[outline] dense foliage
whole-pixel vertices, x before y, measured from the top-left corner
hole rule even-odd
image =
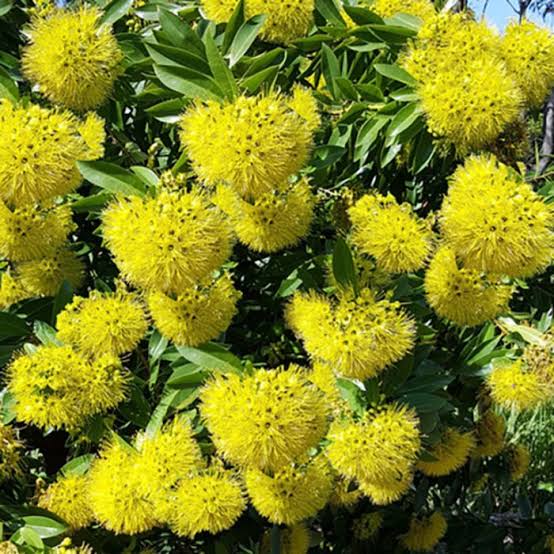
[[[553,450],[554,346],[553,316],[554,180],[536,171],[539,111],[554,85],[554,36],[530,21],[512,22],[501,35],[469,13],[442,12],[429,0],[202,0],[198,1],[126,0],[57,6],[46,0],[0,0],[0,355],[3,368],[0,396],[0,552],[113,553],[168,552],[303,554],[307,552],[554,552]]]

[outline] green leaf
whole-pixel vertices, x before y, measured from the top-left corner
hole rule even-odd
[[[538,330],[526,325],[518,324],[510,317],[502,317],[497,320],[500,327],[510,332],[519,334],[523,339],[527,343],[546,348],[547,342],[543,333]]]
[[[85,454],[72,459],[68,462],[62,467],[60,471],[64,476],[73,475],[77,476],[84,475],[89,469],[92,462],[95,458],[95,454]]]
[[[343,7],[345,11],[350,17],[353,21],[359,25],[379,24],[383,24],[383,19],[374,13],[369,11],[367,8],[352,6],[344,5]]]
[[[39,320],[35,320],[33,326],[33,331],[35,335],[43,345],[57,345],[61,344],[56,335],[56,330],[45,322]]]
[[[50,517],[33,515],[21,517],[25,523],[25,527],[36,532],[39,537],[43,539],[46,539],[58,536],[64,533],[68,530],[68,526],[64,523]]]
[[[152,414],[145,431],[148,436],[152,437],[160,430],[163,424],[163,421],[176,398],[179,394],[180,390],[173,390],[164,395]]]
[[[206,53],[211,71],[217,83],[223,92],[226,99],[233,100],[238,93],[238,89],[233,75],[226,62],[219,51],[211,34],[207,33],[204,36],[206,48]]]
[[[194,50],[196,54],[203,57],[204,53],[204,46],[201,40],[187,22],[181,19],[170,11],[159,6],[158,9],[160,23],[165,34],[170,41],[176,46],[186,49],[187,51]]]
[[[337,91],[334,80],[341,75],[339,62],[336,56],[327,44],[323,43],[321,49],[322,70],[327,84],[330,88],[334,98],[337,96]]]
[[[203,368],[208,369],[218,370],[226,372],[228,371],[238,373],[242,372],[242,365],[239,359],[229,351],[218,344],[214,343],[207,343],[197,348],[182,346],[177,346],[178,351],[182,357],[190,361]]]
[[[400,67],[396,65],[392,64],[375,64],[374,67],[377,72],[382,75],[392,80],[400,82],[410,86],[416,86],[417,82],[409,73]]]
[[[112,199],[112,195],[109,193],[101,192],[101,193],[88,196],[80,199],[74,202],[70,205],[73,212],[78,213],[82,213],[95,212],[102,211],[108,202]]]
[[[133,4],[133,0],[113,0],[105,7],[104,12],[100,20],[100,24],[111,25],[126,15],[130,10]]]
[[[262,70],[246,78],[241,81],[241,86],[249,91],[249,92],[254,93],[265,83],[269,83],[274,80],[280,68],[280,65],[275,65]]]
[[[239,0],[236,5],[232,15],[226,25],[222,46],[222,53],[227,54],[230,46],[238,31],[244,22],[245,20],[244,0]]]
[[[349,247],[345,240],[339,237],[336,242],[334,247],[332,263],[334,277],[339,285],[346,288],[351,287],[357,295],[358,290],[357,275],[352,255]]]
[[[197,385],[203,382],[208,377],[210,373],[196,364],[194,363],[189,363],[176,367],[166,383],[167,387],[172,388],[177,388],[188,387],[192,385]]]
[[[151,364],[159,360],[165,351],[168,345],[168,339],[161,335],[158,330],[154,330],[149,340],[148,349],[149,356]]]
[[[345,28],[345,23],[343,19],[337,6],[333,0],[316,0],[315,4],[315,8],[318,13],[328,22]]]
[[[197,54],[181,48],[152,42],[144,44],[152,60],[158,65],[184,67],[205,74],[210,74],[210,67],[207,61],[202,57]]]
[[[403,107],[392,119],[387,129],[387,138],[393,138],[409,128],[417,119],[421,117],[422,111],[418,104],[412,103]]]
[[[178,92],[189,98],[197,98],[207,100],[221,100],[223,97],[223,93],[218,85],[213,78],[202,73],[188,68],[163,65],[155,65],[154,70],[159,80],[169,88]]]
[[[57,294],[54,299],[52,310],[52,316],[51,321],[52,325],[55,325],[57,316],[64,308],[68,304],[70,303],[73,297],[74,292],[73,288],[70,283],[66,280],[64,280]]]
[[[16,82],[12,79],[7,71],[0,66],[0,98],[6,98],[15,104],[19,98],[19,91]]]
[[[9,337],[22,337],[30,334],[29,328],[23,319],[13,314],[6,312],[0,312],[0,338]]]
[[[11,0],[0,0],[0,17],[1,17],[7,14],[13,7],[13,1]]]
[[[81,161],[76,163],[80,171],[84,178],[95,185],[113,193],[119,193],[127,195],[135,195],[144,196],[145,192],[145,187],[142,181],[132,173],[125,169],[117,165],[102,161]]]
[[[41,551],[44,551],[44,544],[39,534],[33,529],[27,526],[23,526],[14,533],[10,539],[10,540],[16,544],[24,544],[33,548],[38,549]]]
[[[414,392],[403,395],[400,400],[410,405],[419,413],[425,414],[427,413],[436,412],[446,406],[447,402],[446,398],[432,394],[421,392]]]
[[[342,397],[344,399],[348,402],[353,411],[359,414],[363,414],[366,408],[364,392],[357,383],[351,380],[342,378],[338,378],[336,382]]]
[[[233,67],[243,56],[248,50],[255,40],[266,19],[266,15],[255,15],[240,26],[229,48],[229,56],[230,66]]]
[[[178,122],[181,116],[186,103],[182,98],[175,98],[173,99],[166,100],[149,107],[145,111],[156,119],[163,122],[172,124]]]

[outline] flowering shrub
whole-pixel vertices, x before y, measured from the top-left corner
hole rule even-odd
[[[439,12],[431,0],[183,0],[177,3],[146,0],[53,4],[46,0],[0,1],[0,349],[2,372],[0,395],[0,553],[197,553],[518,552],[554,551],[553,486],[531,431],[517,434],[514,423],[523,417],[528,429],[554,398],[553,317],[554,181],[535,172],[529,123],[554,85],[554,36],[529,21],[513,22],[500,34],[468,13]]]

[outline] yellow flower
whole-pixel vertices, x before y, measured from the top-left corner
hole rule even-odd
[[[339,477],[335,482],[335,486],[332,494],[329,500],[329,504],[333,506],[346,507],[346,508],[355,506],[361,499],[364,496],[353,480],[342,477]]]
[[[545,402],[551,399],[554,394],[554,387],[550,384],[546,382],[535,372],[524,369],[521,360],[517,360],[509,365],[495,367],[488,376],[487,383],[492,399],[501,406],[519,411],[532,409]]]
[[[332,472],[326,460],[320,455],[305,464],[292,464],[281,468],[271,476],[257,469],[248,469],[245,473],[245,481],[247,490],[253,505],[260,514],[271,522],[277,524],[293,525],[305,519],[312,517],[325,506],[331,494],[333,487],[333,479]]]
[[[487,411],[476,424],[476,433],[477,443],[476,447],[473,451],[472,456],[476,458],[485,457],[493,457],[500,453],[504,447],[506,426],[503,418],[491,411]]]
[[[81,285],[83,280],[83,264],[73,251],[66,248],[62,248],[52,255],[44,258],[35,259],[19,263],[14,266],[14,277],[25,292],[28,297],[44,297],[56,295],[64,281],[68,281],[71,286],[75,289]]]
[[[411,480],[412,468],[416,461],[421,446],[416,413],[405,406],[392,404],[367,412],[360,421],[346,420],[334,422],[331,426],[328,436],[330,443],[327,449],[327,455],[332,465],[342,476],[359,481],[361,490],[365,493],[373,487],[377,488],[395,490],[399,489],[399,481],[404,485],[399,490],[405,489],[404,482],[406,477],[410,477],[408,487]]]
[[[74,530],[89,526],[94,520],[88,496],[88,477],[85,475],[69,475],[60,478],[54,483],[50,485],[40,498],[38,503],[40,507],[52,512],[68,523]]]
[[[60,544],[53,549],[54,554],[95,554],[92,548],[88,545],[84,543],[78,546],[74,546],[70,537],[66,537]]]
[[[389,365],[403,358],[413,347],[415,339],[415,328],[413,322],[397,303],[386,300],[376,301],[373,292],[365,288],[356,298],[348,291],[340,295],[337,302],[333,303],[324,296],[312,292],[295,294],[286,311],[286,320],[297,336],[304,342],[304,346],[309,354],[330,364],[336,372],[345,376],[364,380],[375,376]]]
[[[288,177],[300,170],[308,157],[312,142],[312,133],[302,117],[287,105],[288,98],[275,92],[253,97],[241,96],[231,103],[221,104],[213,100],[191,107],[181,118],[181,140],[192,162],[193,167],[200,178],[210,184],[225,182],[231,186],[242,196],[257,198],[260,194],[267,193],[287,182]]]
[[[117,356],[133,350],[146,333],[148,326],[143,309],[137,296],[125,291],[118,291],[114,293],[102,293],[98,291],[92,291],[87,299],[76,295],[72,301],[57,317],[58,339],[67,344],[88,355],[93,355],[97,352],[100,344],[103,352],[108,352]]]
[[[72,218],[71,209],[67,206],[49,206],[41,209],[34,205],[29,205],[11,210],[0,202],[0,254],[14,262],[25,261],[51,255],[55,253],[65,241],[67,236],[75,227]]]
[[[314,0],[246,0],[245,5],[246,18],[263,13],[267,18],[260,33],[260,37],[269,42],[286,44],[307,34],[313,22]],[[229,20],[236,6],[236,2],[232,0],[201,0],[202,6],[207,18],[219,22],[225,22]]]
[[[16,430],[11,426],[0,423],[0,484],[4,481],[20,475],[22,471],[21,467],[22,457],[23,443],[18,439]]]
[[[261,252],[275,252],[296,245],[308,232],[313,216],[313,211],[315,200],[306,179],[281,190],[276,190],[258,195],[253,201],[244,200],[232,189],[224,185],[218,186],[214,202],[227,216],[239,240],[252,249]]]
[[[264,470],[274,470],[294,460],[308,449],[317,445],[327,429],[327,407],[322,395],[307,379],[302,368],[292,364],[287,369],[257,370],[254,374],[241,377],[237,375],[217,375],[204,389],[201,395],[201,410],[214,444],[221,455],[231,462],[242,466],[258,468]]]
[[[115,441],[113,443],[105,445],[100,452],[100,457],[93,462],[89,475],[89,495],[92,509],[95,517],[105,528],[118,534],[126,534],[131,535],[144,532],[152,528],[157,524],[151,502],[144,493],[142,485],[145,476],[139,463],[139,454],[130,447]]]
[[[448,246],[441,246],[433,258],[425,275],[424,286],[428,302],[438,315],[461,326],[472,326],[479,325],[497,316],[508,308],[508,304],[513,291],[512,287],[489,279],[476,270],[459,267],[453,249]]]
[[[412,15],[418,17],[424,21],[433,17],[436,13],[434,6],[430,0],[375,0],[370,6],[371,10],[380,16],[384,18],[390,17],[399,13]]]
[[[13,273],[8,270],[1,274],[0,289],[0,309],[4,311],[8,310],[12,305],[16,303],[31,297],[32,295],[22,285],[20,281],[14,278]]]
[[[241,293],[235,289],[229,273],[225,273],[217,279],[209,279],[197,284],[181,289],[174,297],[155,290],[149,294],[147,298],[149,310],[156,326],[162,335],[170,339],[177,345],[195,346],[216,338],[229,327],[232,319],[236,312],[236,305]]]
[[[489,155],[469,157],[454,173],[441,213],[441,228],[444,236],[466,267],[492,273],[505,274],[512,277],[528,277],[544,269],[551,262],[554,251],[554,210],[542,200],[540,196],[512,170]]]
[[[230,232],[222,214],[209,203],[206,195],[198,191],[186,193],[172,193],[163,191],[155,198],[144,199],[137,197],[120,200],[108,207],[103,216],[103,232],[106,243],[124,277],[137,286],[169,293],[177,293],[205,278],[225,261],[231,250]]]
[[[331,367],[326,363],[318,361],[314,361],[310,372],[307,377],[313,384],[323,392],[327,401],[333,412],[338,414],[349,411],[349,406],[347,401],[343,399],[339,388],[337,384],[337,379]]]
[[[174,507],[170,521],[170,527],[178,535],[192,538],[199,533],[204,532],[216,534],[232,527],[246,508],[246,502],[240,483],[232,472],[222,470],[218,471],[208,470],[206,472],[187,478],[180,482],[174,496]]]
[[[136,440],[138,450],[140,455],[137,461],[138,473],[143,475],[143,479],[137,484],[140,494],[150,500],[156,518],[160,521],[168,521],[174,506],[170,501],[172,490],[180,480],[188,478],[192,474],[204,467],[201,450],[194,438],[191,425],[183,419],[175,418],[171,423],[167,424],[153,436],[139,435]]]
[[[310,533],[305,524],[300,523],[280,530],[280,554],[307,554],[310,546]],[[260,554],[271,554],[271,531],[266,531],[263,536],[260,547]]]
[[[4,541],[0,542],[0,554],[17,554],[19,553],[19,549],[12,543],[8,541]]]
[[[419,518],[413,515],[408,532],[400,537],[401,542],[405,547],[411,551],[422,552],[428,552],[432,551],[445,534],[447,529],[447,523],[443,515],[439,512],[434,512],[431,516]]]
[[[110,93],[115,79],[119,72],[119,64],[123,56],[109,26],[100,23],[102,12],[94,7],[83,7],[74,11],[58,9],[45,18],[36,18],[32,23],[30,31],[30,44],[24,49],[22,62],[25,74],[30,80],[39,85],[40,90],[52,101],[77,110],[85,110],[97,107],[105,101]]]
[[[448,427],[442,434],[440,441],[431,448],[429,454],[436,459],[432,461],[426,461],[420,460],[417,465],[417,469],[426,475],[436,477],[448,475],[453,472],[461,468],[466,462],[470,454],[475,447],[475,438],[472,432],[464,432],[452,427]]]
[[[428,225],[414,215],[411,206],[406,203],[399,205],[390,193],[385,196],[379,194],[363,196],[349,211],[353,227],[352,232],[352,243],[363,253],[373,256],[376,260],[379,268],[392,273],[416,271],[424,265],[430,253],[433,235]]]
[[[87,115],[85,119],[78,127],[78,131],[85,144],[86,148],[85,152],[81,155],[83,160],[94,160],[103,157],[104,153],[104,144],[106,136],[104,128],[104,120],[95,113],[92,112]]]
[[[540,107],[554,85],[554,37],[548,29],[540,27],[529,21],[525,20],[521,22],[512,21],[507,27],[501,42],[501,54],[509,69],[523,93],[526,103],[532,107]]]
[[[354,535],[358,540],[367,541],[375,537],[381,528],[383,523],[383,516],[381,512],[364,513],[353,522],[352,530]]]
[[[87,131],[83,137],[81,133],[83,123],[70,113],[65,111],[45,109],[32,104],[26,107],[13,105],[5,99],[0,101],[0,199],[10,207],[19,207],[48,199],[71,192],[81,183],[81,177],[75,163],[79,159],[94,159],[101,151],[101,141],[103,137],[97,136],[93,145]]]
[[[15,410],[17,419],[47,429],[51,427],[58,428],[74,429],[84,423],[85,419],[94,414],[103,412],[119,404],[126,396],[128,375],[116,357],[104,354],[94,361],[77,353],[67,346],[39,346],[33,353],[21,355],[14,360],[8,368],[8,388],[15,398]]]
[[[370,481],[361,480],[359,484],[361,492],[370,499],[373,504],[380,506],[388,505],[401,499],[409,490],[413,481],[413,472],[407,470],[392,480],[383,482],[368,480]]]
[[[302,118],[309,129],[312,132],[316,131],[321,124],[321,119],[318,108],[317,102],[311,90],[296,84],[292,90],[292,94],[287,103],[288,106]]]
[[[512,481],[517,481],[522,479],[528,471],[531,459],[530,451],[527,447],[521,444],[514,444],[509,447],[508,456],[510,473]]]

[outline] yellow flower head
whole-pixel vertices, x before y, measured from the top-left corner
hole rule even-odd
[[[531,409],[551,399],[554,393],[553,385],[546,382],[535,372],[524,368],[521,360],[518,360],[507,366],[500,366],[493,368],[487,379],[487,383],[491,396],[495,403],[509,409],[514,409],[518,411]]]
[[[448,246],[441,246],[437,252],[431,262],[425,276],[424,286],[428,302],[438,315],[461,326],[472,326],[479,325],[497,316],[507,309],[513,290],[511,286],[492,281],[475,269],[460,268],[453,249]]]
[[[259,370],[252,375],[241,377],[235,374],[225,376],[217,374],[201,394],[201,411],[218,452],[231,462],[242,466],[258,468],[264,470],[274,470],[293,461],[308,449],[317,445],[327,429],[327,406],[323,396],[307,379],[302,368],[292,364],[287,369]]]
[[[491,411],[487,411],[476,424],[476,431],[477,445],[472,454],[474,458],[487,457],[493,457],[500,453],[504,447],[506,426],[503,418]]]
[[[382,512],[373,512],[369,513],[365,513],[353,522],[352,530],[354,535],[358,540],[367,541],[375,537],[381,528],[383,523],[384,518]]]
[[[66,537],[60,544],[53,549],[54,554],[95,554],[92,548],[88,545],[84,543],[78,546],[74,546],[70,537]]]
[[[296,84],[292,90],[292,94],[286,104],[304,120],[304,124],[308,126],[309,130],[312,132],[316,131],[321,124],[321,119],[318,108],[317,102],[311,90]]]
[[[9,309],[13,304],[34,296],[25,289],[19,280],[15,279],[11,271],[7,270],[1,274],[0,289],[0,310],[5,311]]]
[[[339,476],[335,481],[335,486],[332,494],[329,500],[329,504],[333,506],[349,508],[355,506],[360,500],[364,496],[353,480],[342,477]]]
[[[267,18],[260,33],[260,37],[268,42],[281,43],[287,44],[306,35],[310,29],[313,21],[314,0],[245,0],[245,7],[246,17],[249,18],[255,15],[264,14]],[[218,22],[224,22],[229,20],[236,6],[236,2],[232,0],[201,0],[203,10],[207,18]]]
[[[252,249],[261,252],[275,252],[296,245],[308,232],[313,217],[314,199],[307,180],[303,180],[282,190],[276,190],[258,195],[255,200],[249,201],[244,199],[232,189],[224,185],[218,187],[214,202],[227,216],[239,240]]]
[[[125,278],[139,287],[177,293],[203,279],[220,266],[230,254],[231,248],[230,230],[224,221],[224,217],[217,209],[210,205],[207,196],[198,191],[180,194],[163,191],[155,198],[144,199],[137,197],[122,199],[108,207],[103,216],[103,232],[105,240]]]
[[[551,535],[548,535],[545,542],[545,546],[551,554],[554,554],[554,534],[549,534]]]
[[[370,499],[373,504],[380,506],[386,506],[401,499],[409,490],[413,481],[413,472],[406,471],[392,480],[382,482],[370,480],[361,480],[359,484],[361,492]]]
[[[88,496],[89,496],[88,476],[84,475],[70,475],[59,478],[55,483],[50,485],[40,498],[38,503],[40,507],[52,512],[68,523],[74,530],[87,527],[93,522],[93,516]]]
[[[246,508],[246,502],[240,483],[232,472],[222,470],[218,471],[208,470],[207,471],[183,480],[178,486],[174,496],[174,507],[170,521],[170,527],[177,535],[193,538],[197,533],[206,532],[216,534],[232,527]]]
[[[338,414],[348,412],[350,408],[348,402],[344,400],[337,384],[337,379],[331,367],[326,363],[318,361],[314,361],[311,370],[308,375],[308,379],[318,388],[321,390],[325,397],[327,402],[332,409],[333,413]]]
[[[93,144],[87,134],[81,135],[83,123],[68,112],[47,109],[31,104],[26,107],[13,105],[5,99],[0,101],[0,199],[11,207],[19,207],[48,199],[71,192],[81,183],[81,177],[74,162],[81,159],[95,159],[102,152],[101,145],[104,136],[97,137]]]
[[[4,481],[12,478],[21,474],[21,468],[23,444],[18,438],[16,430],[11,426],[0,423],[0,484]]]
[[[57,317],[58,338],[63,342],[72,346],[83,353],[89,355],[95,355],[100,344],[103,352],[108,352],[117,356],[133,350],[144,336],[148,327],[144,312],[139,299],[136,295],[123,291],[108,294],[97,291],[93,291],[87,299],[76,295],[72,301]]]
[[[492,273],[505,274],[512,277],[527,277],[542,270],[551,262],[554,251],[554,210],[526,183],[509,168],[489,155],[469,157],[454,173],[441,213],[441,228],[444,236],[466,267]]]
[[[234,288],[230,273],[225,273],[217,279],[206,279],[202,282],[182,289],[175,295],[167,295],[159,291],[152,291],[147,298],[149,310],[156,326],[163,335],[178,345],[195,346],[216,338],[229,327],[232,319],[236,312],[236,304],[242,294]]]
[[[385,196],[379,194],[363,196],[349,211],[353,227],[352,234],[352,243],[363,253],[373,256],[376,260],[379,268],[392,273],[416,271],[424,265],[430,253],[433,235],[428,225],[413,214],[411,206],[406,203],[399,205],[390,193]]]
[[[447,523],[443,515],[439,512],[434,512],[431,516],[419,518],[415,516],[411,518],[409,530],[400,538],[402,544],[411,551],[422,552],[428,552],[432,551],[445,534],[447,529]]]
[[[110,93],[115,79],[119,72],[119,64],[123,56],[109,26],[100,24],[101,12],[97,8],[83,7],[78,10],[56,10],[50,15],[44,18],[36,18],[32,23],[30,34],[30,43],[25,49],[23,55],[23,66],[25,74],[30,80],[39,85],[40,89],[52,102],[62,104],[72,109],[83,111],[97,107],[105,101]]]
[[[31,354],[24,354],[15,359],[8,368],[8,388],[16,400],[15,410],[17,419],[47,429],[51,427],[73,429],[83,424],[87,417],[107,410],[117,405],[125,398],[128,377],[119,360],[111,355],[103,355],[95,360],[88,359],[67,346],[40,346]]]
[[[514,444],[509,447],[508,455],[510,474],[512,480],[517,481],[522,479],[528,471],[531,459],[530,451],[527,447],[521,444]]]
[[[372,292],[365,288],[356,298],[348,291],[341,295],[336,303],[332,303],[326,297],[312,292],[295,294],[287,309],[286,318],[288,323],[298,337],[303,340],[304,346],[309,354],[330,364],[337,373],[362,380],[375,376],[389,365],[403,358],[413,347],[415,339],[415,328],[413,322],[397,303],[386,300],[376,301]]]
[[[137,445],[140,455],[137,461],[138,473],[143,475],[143,479],[137,483],[140,494],[150,500],[157,519],[161,521],[167,521],[172,511],[172,505],[169,501],[171,489],[182,479],[187,478],[193,473],[205,467],[199,445],[194,439],[192,429],[189,423],[179,418],[176,418],[152,437],[139,435]]]
[[[245,474],[246,487],[252,503],[258,512],[272,523],[279,524],[293,525],[305,519],[315,516],[326,504],[333,490],[333,477],[331,469],[324,457],[320,455],[305,464],[294,464],[288,465],[269,475],[257,469],[248,469]]]
[[[59,290],[64,281],[68,281],[71,286],[75,289],[79,288],[82,283],[84,275],[83,264],[73,251],[66,248],[62,248],[52,255],[19,263],[14,266],[14,277],[21,289],[25,291],[25,298],[55,296]]]
[[[464,432],[452,427],[448,427],[443,433],[439,442],[430,449],[430,455],[436,459],[432,461],[424,461],[420,460],[417,465],[417,469],[426,475],[436,477],[448,475],[462,467],[466,462],[471,452],[475,447],[475,438],[472,432]]]
[[[82,160],[94,160],[103,157],[104,153],[104,144],[106,136],[104,128],[104,120],[95,113],[91,111],[86,117],[82,123],[78,127],[78,131],[85,144],[87,149],[82,156]]]
[[[507,27],[501,43],[501,55],[523,93],[526,103],[532,107],[540,107],[554,85],[554,37],[548,29],[540,27],[532,22],[526,20],[521,22],[512,21]]]
[[[280,530],[280,554],[307,554],[310,546],[310,532],[304,523],[300,523]],[[271,554],[271,533],[268,529],[263,535],[260,547],[260,554]]]
[[[139,462],[139,454],[130,447],[115,442],[105,445],[100,452],[100,457],[93,462],[89,475],[89,496],[94,516],[105,528],[118,534],[126,534],[131,535],[144,532],[154,527],[157,523],[151,501],[146,495],[141,485],[146,477]]]
[[[18,554],[19,550],[15,544],[11,542],[7,541],[4,541],[0,542],[0,554]]]
[[[289,176],[299,171],[307,159],[312,143],[312,133],[302,117],[287,105],[288,98],[275,92],[253,97],[241,96],[231,103],[221,104],[215,101],[195,105],[184,114],[181,120],[181,140],[188,153],[196,172],[200,178],[210,184],[225,182],[234,188],[240,195],[255,198],[285,184]]]
[[[384,18],[390,17],[399,13],[413,15],[425,21],[436,15],[436,11],[431,1],[429,0],[375,0],[370,7],[373,12]]]
[[[29,205],[11,210],[0,202],[0,255],[9,259],[13,262],[25,261],[51,255],[55,253],[65,241],[67,236],[75,227],[72,218],[71,209],[67,206],[53,206],[39,209],[34,205]]]
[[[328,436],[330,443],[327,449],[327,454],[332,465],[344,477],[358,480],[363,492],[366,485],[386,488],[389,484],[393,487],[406,476],[410,476],[421,446],[418,420],[414,411],[404,406],[392,404],[366,413],[360,421],[344,420],[333,423]]]

